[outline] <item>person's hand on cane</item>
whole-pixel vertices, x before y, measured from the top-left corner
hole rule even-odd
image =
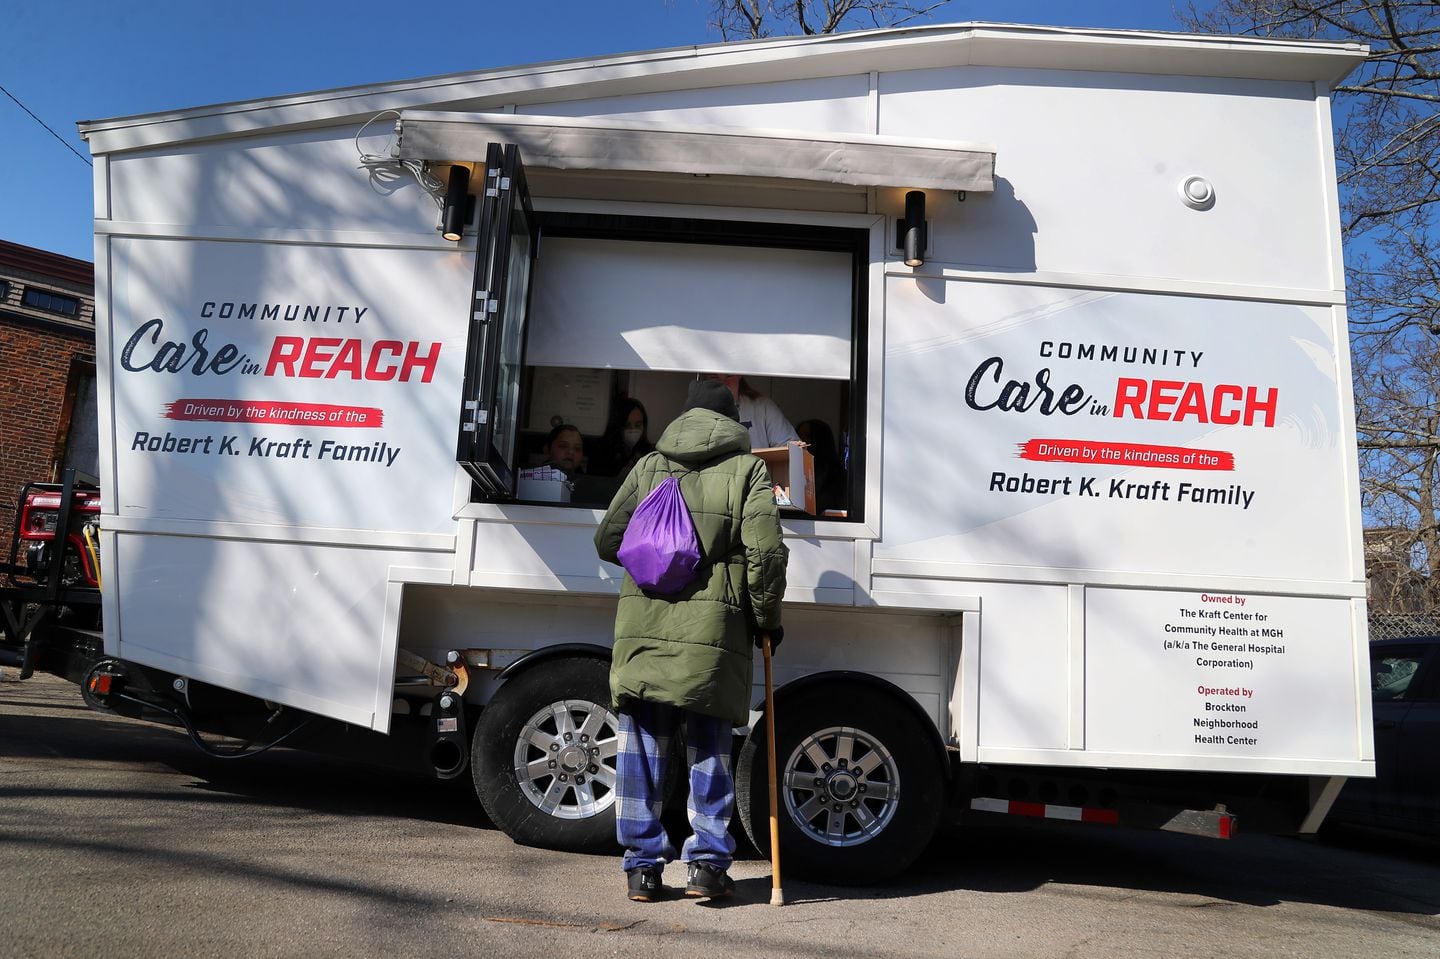
[[[760,650],[764,650],[764,641],[768,637],[770,641],[770,650],[771,654],[776,652],[784,637],[784,627],[776,627],[769,630],[758,630],[754,632],[753,640],[755,647]]]

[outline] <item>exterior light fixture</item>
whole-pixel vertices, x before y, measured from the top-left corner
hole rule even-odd
[[[923,265],[928,244],[928,229],[925,217],[926,194],[922,191],[910,191],[906,193],[904,218],[897,223],[896,247],[903,251],[903,258],[906,265],[915,268]]]
[[[467,166],[457,164],[450,167],[448,183],[442,212],[440,228],[443,238],[456,243],[462,239],[464,227],[469,218],[470,200],[468,193],[470,171]]]

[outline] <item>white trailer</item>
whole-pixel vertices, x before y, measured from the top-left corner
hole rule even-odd
[[[826,423],[841,447],[840,495],[821,516],[785,513],[790,562],[777,711],[786,862],[827,878],[863,882],[904,868],[932,835],[946,798],[961,808],[1228,833],[1235,820],[1301,831],[1316,829],[1346,776],[1373,776],[1360,508],[1328,90],[1364,56],[1358,45],[976,24],[702,46],[484,71],[81,124],[95,160],[97,345],[101,424],[104,656],[85,678],[90,698],[120,708],[140,700],[264,744],[301,725],[290,742],[379,754],[392,742],[442,776],[470,769],[493,819],[519,841],[579,849],[612,843],[614,727],[604,681],[620,570],[597,559],[590,539],[617,478],[577,476],[566,503],[517,499],[517,479],[553,422],[579,425],[592,459],[616,397],[642,399],[655,440],[697,372],[740,372],[797,421]],[[763,744],[739,751],[740,819],[764,819]]]

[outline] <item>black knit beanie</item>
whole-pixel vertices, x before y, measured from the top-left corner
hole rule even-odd
[[[739,416],[737,403],[730,391],[720,380],[695,380],[690,384],[686,401],[685,410],[696,409],[706,409],[724,416],[738,422]]]

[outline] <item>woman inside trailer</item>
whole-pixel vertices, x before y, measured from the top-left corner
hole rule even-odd
[[[608,422],[597,457],[591,462],[590,471],[594,476],[625,477],[636,462],[655,448],[648,438],[648,415],[645,407],[639,400],[629,397],[620,397],[613,402]]]

